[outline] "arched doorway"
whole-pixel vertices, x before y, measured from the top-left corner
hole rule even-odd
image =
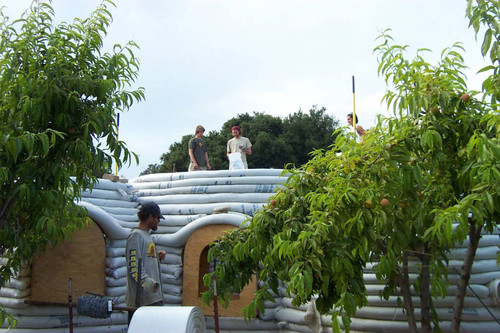
[[[207,289],[203,284],[203,276],[209,272],[210,264],[207,259],[209,244],[215,240],[226,231],[236,228],[234,225],[220,224],[216,225],[211,225],[202,227],[193,232],[185,245],[183,259],[183,306],[196,306],[200,307],[205,315],[209,316],[213,316],[213,307],[202,306],[201,301],[201,293]],[[240,294],[234,296],[230,306],[226,309],[219,307],[219,316],[224,317],[242,317],[241,309],[244,305],[248,305],[252,299],[257,287],[256,277],[252,282],[246,286]]]

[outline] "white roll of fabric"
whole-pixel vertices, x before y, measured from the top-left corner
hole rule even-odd
[[[176,306],[162,307],[150,306],[148,307],[141,307],[135,311],[129,326],[128,331],[130,333],[139,333],[146,332],[153,333],[157,332],[186,333],[202,333],[206,332],[205,319],[201,310],[197,307],[188,307]]]

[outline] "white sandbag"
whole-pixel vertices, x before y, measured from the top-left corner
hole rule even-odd
[[[168,274],[162,274],[162,282],[165,284],[169,284],[176,285],[178,286],[183,284],[183,283],[182,279],[176,278],[175,276]]]
[[[242,177],[208,178],[203,178],[179,180],[175,181],[161,182],[139,183],[134,183],[134,190],[153,189],[165,189],[181,187],[216,185],[230,185],[253,184],[281,184],[286,182],[286,177],[273,176],[269,177]]]
[[[9,314],[19,316],[39,316],[60,315],[68,315],[68,306],[38,306],[30,305],[24,308],[5,308],[5,311]]]
[[[160,265],[160,269],[162,273],[168,274],[172,275],[178,279],[178,278],[182,277],[183,271],[183,266],[181,265],[162,265],[164,264]]]
[[[126,265],[126,258],[124,257],[111,257],[113,258],[108,257],[105,259],[106,267],[113,268],[121,267]]]
[[[493,259],[496,258],[497,253],[499,250],[498,246],[487,246],[483,247],[479,247],[476,251],[475,255],[474,260]],[[467,248],[464,247],[460,248],[455,248],[451,249],[447,255],[448,259],[463,260],[466,255]]]
[[[398,296],[390,296],[387,300],[374,295],[369,295],[371,296],[367,296],[368,306],[385,307],[397,307],[402,304],[403,300],[402,296],[399,296],[399,302],[398,300]],[[484,306],[495,306],[494,300],[490,297],[479,299],[474,296],[466,296],[464,299],[464,307],[474,308]],[[444,298],[439,297],[433,300],[434,305],[437,307],[453,307],[456,298],[455,295],[451,295]],[[415,307],[419,307],[421,302],[420,297],[416,296],[412,296],[412,302]]]
[[[106,245],[107,247],[118,248],[123,248],[123,250],[126,246],[126,238],[124,239],[116,239],[106,238]]]
[[[93,189],[91,192],[87,190],[81,193],[82,198],[108,199],[112,200],[116,200],[135,201],[134,199],[135,197],[131,190],[133,189],[130,185],[129,194],[125,191],[109,190],[97,189]]]
[[[274,195],[273,193],[218,193],[214,194],[188,194],[166,195],[162,196],[138,198],[139,203],[150,201],[153,199],[158,205],[165,204],[189,204],[193,205],[198,204],[212,203],[229,202],[261,203],[267,202],[268,198]]]
[[[173,234],[179,231],[184,227],[182,226],[158,226],[156,231],[154,232],[157,234]]]
[[[182,294],[182,285],[178,285],[168,284],[162,283],[162,288],[163,292],[172,295],[177,296],[181,296]]]
[[[53,328],[68,327],[68,314],[64,315],[46,316],[20,316],[15,319],[18,319],[16,328],[40,328],[44,329]],[[127,322],[128,313],[122,312],[111,312],[110,318],[102,319],[98,319],[80,315],[79,316],[75,310],[73,318],[73,327],[78,327],[105,326],[117,324],[123,324]],[[5,323],[2,327],[6,327]]]
[[[131,321],[127,333],[138,333],[149,332],[147,333],[164,332],[168,328],[168,332],[183,333],[202,333],[206,332],[205,319],[201,310],[197,307],[161,307],[150,306],[146,307],[141,307],[135,311]]]
[[[113,218],[114,216],[117,220],[127,222],[131,222],[137,224],[138,224],[139,221],[137,215],[135,214],[131,215],[127,214],[128,215],[113,214]]]
[[[498,235],[492,234],[484,234],[486,235],[482,235],[479,241],[479,247],[496,246],[500,245],[500,239]],[[461,247],[467,247],[467,246],[469,242],[468,237],[467,240],[462,243],[454,245],[458,248]]]
[[[281,307],[276,309],[275,314],[275,318],[277,321],[281,321],[303,325],[306,325],[304,318],[306,311],[300,310],[293,308]]]
[[[115,191],[125,191],[126,193],[130,193],[131,191],[132,185],[124,183],[118,182],[112,182],[111,180],[103,179],[99,179],[98,181],[93,188],[93,189],[97,189]],[[73,179],[75,178],[71,177],[69,178]]]
[[[8,281],[5,283],[5,287],[9,288],[18,289],[22,290],[28,288],[31,284],[31,279],[27,277],[22,277],[18,278],[12,278]]]
[[[104,206],[100,206],[103,210],[112,215],[116,216],[123,215],[127,215],[132,216],[137,214],[138,209],[130,207],[131,208],[122,207]]]
[[[180,255],[167,253],[165,257],[162,261],[163,264],[166,264],[171,265],[169,264],[177,265],[181,265],[182,263],[182,258]]]
[[[487,286],[481,285],[476,285],[470,284],[469,287],[471,288],[467,288],[466,295],[470,296],[474,296],[474,293],[469,289],[472,289],[479,297],[483,298],[489,296],[489,290]],[[382,290],[384,289],[384,285],[377,284],[377,285],[368,284],[366,287],[367,295],[379,295]],[[450,285],[447,289],[447,295],[456,295],[457,286],[455,285]],[[417,294],[411,286],[410,290],[413,296]]]
[[[356,318],[361,318],[383,320],[388,320],[403,321],[407,320],[407,316],[403,307],[380,307],[366,306],[356,311]],[[486,321],[493,320],[491,314],[498,318],[500,317],[500,309],[495,308],[485,309],[483,306],[478,308],[464,308],[462,312],[462,321]],[[451,321],[453,318],[453,308],[448,307],[444,308],[434,304],[436,313],[438,314],[440,321]],[[415,306],[415,314],[416,318],[420,318],[421,313],[421,309]]]
[[[118,297],[126,294],[126,285],[122,285],[122,286],[111,287],[107,287],[105,291],[105,295],[109,297]]]
[[[187,194],[204,194],[227,193],[274,193],[282,185],[278,184],[251,184],[247,185],[243,184],[244,185],[207,185],[180,187],[165,189],[147,189],[137,190],[133,193],[139,197],[153,197],[166,195]]]
[[[113,287],[126,286],[126,277],[122,277],[117,279],[109,276],[106,276],[105,279],[107,288],[108,287]]]
[[[125,200],[104,199],[100,198],[85,197],[80,200],[85,201],[100,207],[114,207],[131,208],[135,209],[138,205],[138,203],[134,201],[134,202],[126,200]]]
[[[129,180],[129,183],[135,185],[136,183],[147,182],[170,181],[196,178],[219,177],[238,177],[259,176],[263,177],[272,176],[280,176],[284,169],[246,169],[244,170],[217,170],[190,172],[168,173],[161,173],[145,175]]]
[[[482,285],[488,284],[492,280],[500,278],[500,270],[496,271],[494,271],[482,273],[471,274],[469,282],[469,284]],[[451,284],[453,284],[457,285],[460,278],[460,273],[454,273],[456,274],[449,273],[448,278]]]
[[[5,287],[1,287],[3,288],[0,288],[0,297],[17,298],[24,298],[30,295],[31,294],[31,290],[30,288],[22,289],[17,289]]]
[[[199,219],[188,225],[176,233],[167,235],[152,235],[155,244],[160,245],[174,247],[182,247],[186,244],[187,240],[191,234],[199,228],[209,225],[224,224],[240,227],[242,226],[243,221],[245,221],[245,216],[237,214],[218,214],[214,215],[209,215]]]
[[[0,297],[0,305],[11,308],[24,308],[28,306],[28,305],[24,303],[24,301],[29,299],[29,297],[21,298],[20,298]]]
[[[102,332],[111,333],[122,333],[127,331],[128,324],[119,324],[102,326],[82,327],[73,327],[73,332],[76,333],[104,333]],[[66,328],[53,328],[47,329],[29,328],[21,329],[17,328],[14,330],[0,329],[0,333],[62,333],[68,333],[70,329]]]
[[[118,248],[106,247],[106,256],[109,257],[121,257],[125,256],[125,248]]]
[[[500,305],[500,279],[495,279],[488,284],[488,287],[490,292],[490,296],[494,302],[495,305],[498,306]]]
[[[261,210],[265,203],[256,204],[241,202],[223,202],[219,203],[197,204],[194,205],[182,204],[159,204],[160,208],[163,215],[184,215],[207,214],[213,214],[214,209],[228,208],[228,210],[232,212],[236,212],[246,214],[252,216],[257,210]]]
[[[183,298],[182,300],[182,296],[177,295],[173,295],[164,293],[163,296],[163,300],[165,304],[175,305],[180,304],[182,304]]]
[[[91,218],[95,221],[107,236],[113,239],[126,239],[131,231],[125,229],[118,224],[116,219],[108,214],[108,213],[101,208],[86,202],[80,202],[77,204],[84,207],[87,209],[88,215]]]
[[[265,321],[274,320],[275,312],[277,308],[268,308],[266,307],[264,312],[259,312],[258,314],[258,318]]]
[[[252,332],[263,331],[268,332],[278,330],[277,322],[271,321],[265,321],[258,319],[250,319],[246,320],[241,317],[219,317],[219,326],[220,330],[235,332],[239,332],[240,330]],[[206,320],[207,329],[214,329],[214,319],[212,316],[208,317],[207,315]]]
[[[126,277],[127,273],[127,271],[126,267],[119,267],[115,269],[105,268],[105,274],[116,279],[123,278],[121,277]]]

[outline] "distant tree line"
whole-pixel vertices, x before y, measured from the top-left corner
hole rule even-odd
[[[313,106],[308,113],[299,110],[292,114],[282,118],[259,112],[240,114],[224,123],[220,131],[211,131],[204,134],[204,139],[207,143],[210,162],[213,170],[228,169],[228,160],[226,154],[226,145],[228,140],[232,138],[231,131],[232,126],[239,125],[242,130],[242,136],[248,137],[252,143],[253,154],[247,159],[249,168],[283,168],[286,164],[290,163],[298,167],[307,162],[312,151],[318,149],[326,149],[335,142],[336,136],[335,131],[339,126],[339,121],[326,113],[326,108]],[[176,142],[169,147],[169,151],[161,156],[161,164],[150,164],[147,169],[143,171],[141,175],[155,173],[176,172],[187,171],[189,163],[188,148],[188,142],[194,135],[194,129],[197,124],[193,124],[193,133],[184,135],[180,142]]]

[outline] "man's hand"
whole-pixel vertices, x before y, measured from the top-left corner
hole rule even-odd
[[[162,250],[161,250],[159,251],[158,252],[158,256],[160,261],[161,261],[165,258],[166,254],[166,251]]]

